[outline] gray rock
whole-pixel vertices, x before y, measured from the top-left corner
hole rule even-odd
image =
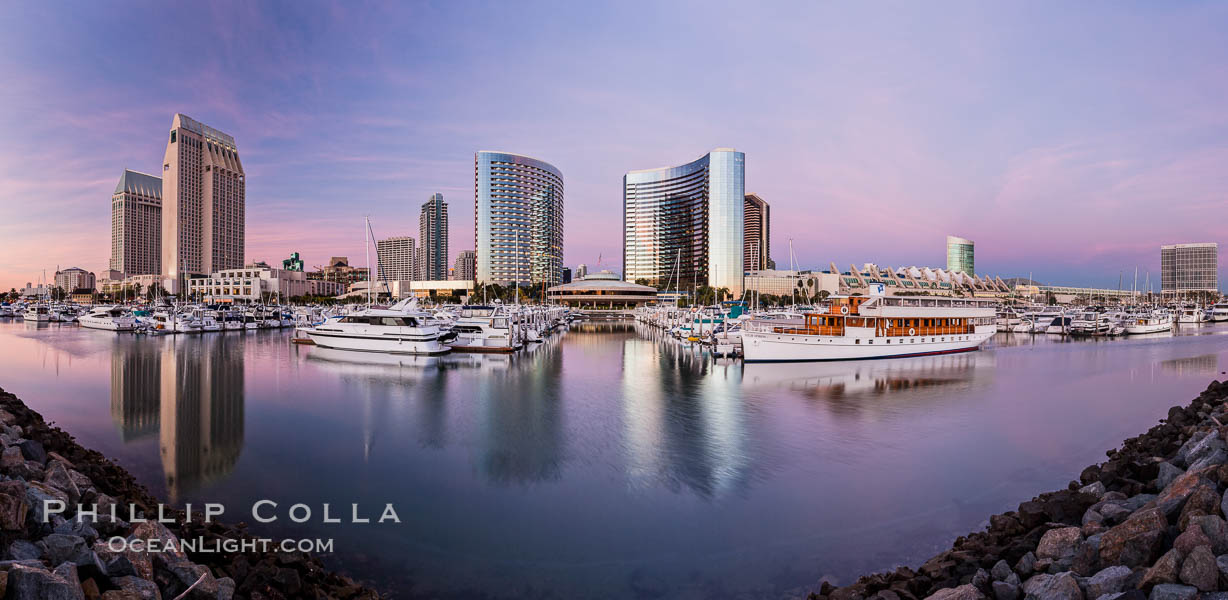
[[[1200,595],[1200,600],[1228,600],[1228,592],[1208,592]]]
[[[1000,560],[994,564],[990,572],[994,580],[999,581],[1004,581],[1013,573],[1008,563],[1004,560]]]
[[[1016,564],[1014,570],[1022,577],[1027,577],[1031,575],[1035,568],[1036,556],[1030,551],[1023,555]]]
[[[1087,597],[1094,599],[1106,594],[1110,594],[1124,591],[1127,581],[1133,572],[1129,568],[1122,566],[1112,566],[1099,571],[1087,581],[1086,590]]]
[[[1079,493],[1089,494],[1099,498],[1103,496],[1106,492],[1105,485],[1098,480],[1079,489]]]
[[[120,590],[132,595],[141,600],[160,600],[161,596],[157,586],[153,582],[133,576],[111,577],[111,583]]]
[[[1147,569],[1137,587],[1145,589],[1158,584],[1177,583],[1180,577],[1181,553],[1173,548],[1160,557],[1151,567]]]
[[[46,463],[47,455],[41,443],[33,440],[23,440],[16,445],[20,450],[23,456],[28,460],[36,462],[41,465]]]
[[[7,555],[9,559],[18,560],[38,560],[42,553],[40,548],[31,542],[24,540],[15,540],[9,547]]]
[[[1081,529],[1077,527],[1066,527],[1046,531],[1039,542],[1036,553],[1037,559],[1046,559],[1059,560],[1073,557],[1078,544],[1083,540]]]
[[[926,600],[983,600],[986,598],[983,593],[971,584],[967,584],[952,588],[944,588],[928,596]]]
[[[1216,557],[1212,553],[1209,546],[1198,546],[1185,559],[1182,565],[1180,576],[1182,582],[1192,586],[1203,592],[1216,590],[1219,574]]]
[[[1175,584],[1162,584],[1154,587],[1149,596],[1149,600],[1195,600],[1198,594],[1198,590],[1191,586]]]
[[[1174,480],[1186,471],[1166,461],[1158,463],[1159,470],[1156,482],[1158,489],[1164,489]]]
[[[1019,586],[1003,581],[994,581],[992,585],[992,589],[994,593],[995,600],[1017,600],[1020,592]]]
[[[1190,523],[1200,528],[1207,536],[1211,540],[1213,553],[1217,555],[1228,553],[1228,522],[1216,515],[1203,515],[1190,518]]]
[[[1082,517],[1081,521],[1082,525],[1087,525],[1094,522],[1104,523],[1104,516],[1093,507],[1087,510]]]
[[[81,499],[81,491],[69,474],[67,469],[61,461],[53,461],[49,467],[45,470],[44,482],[51,487],[64,493],[68,496],[70,503],[75,504]]]
[[[34,518],[37,523],[43,523],[45,516],[43,510],[45,500],[58,500],[65,503],[68,507],[68,500],[67,495],[59,491],[37,482],[29,482],[25,487],[26,501]]]
[[[1028,599],[1033,600],[1083,600],[1084,596],[1076,578],[1069,571],[1053,575],[1047,574],[1038,574],[1024,582],[1023,589]]]
[[[979,589],[984,590],[989,589],[992,581],[993,581],[988,571],[981,569],[977,569],[972,578],[971,583]]]
[[[1150,502],[1158,499],[1158,494],[1139,494],[1129,498],[1120,504],[1131,512],[1139,510],[1143,506]]]
[[[89,523],[72,519],[56,524],[53,529],[54,533],[70,535],[74,535],[85,539],[87,543],[91,544],[100,537],[98,533]]]
[[[1228,555],[1223,555],[1216,558],[1216,565],[1220,574],[1220,578],[1228,582]]]
[[[53,573],[44,569],[15,564],[8,572],[6,598],[21,600],[84,600],[84,594],[79,583],[75,566],[67,564],[56,568]]]
[[[1096,510],[1103,518],[1102,522],[1106,524],[1118,524],[1124,522],[1131,515],[1134,510],[1121,503],[1107,503],[1099,506]]]
[[[1228,449],[1222,448],[1217,448],[1212,452],[1207,454],[1190,464],[1189,470],[1197,470],[1212,466],[1217,466],[1228,462]]]

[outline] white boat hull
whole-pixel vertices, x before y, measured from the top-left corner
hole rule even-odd
[[[320,347],[344,350],[404,354],[439,354],[447,352],[452,348],[436,339],[422,340],[410,339],[410,336],[359,336],[336,332],[321,332],[314,329],[307,329],[303,331],[310,340]]]
[[[83,316],[78,319],[80,326],[87,328],[114,331],[129,331],[135,329],[135,320],[130,318],[125,319],[99,318],[87,316]]]
[[[1125,328],[1126,333],[1131,334],[1142,334],[1155,333],[1169,331],[1172,329],[1172,325],[1170,321],[1169,323],[1153,324],[1135,324],[1127,325]]]
[[[743,331],[743,359],[747,362],[804,362],[896,358],[956,353],[976,350],[994,334],[995,326],[980,326],[975,333],[951,335],[858,338],[851,336],[823,336]]]

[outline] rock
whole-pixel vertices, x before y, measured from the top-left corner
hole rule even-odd
[[[1181,554],[1175,549],[1167,552],[1146,571],[1138,587],[1145,590],[1159,584],[1176,583],[1180,580],[1181,564]]]
[[[88,523],[74,519],[68,520],[60,524],[56,524],[52,532],[62,534],[73,535],[81,537],[90,545],[99,538],[99,533]]]
[[[124,577],[115,577],[111,578],[111,584],[135,598],[142,600],[160,600],[161,596],[157,586],[151,581],[132,576],[126,576]]]
[[[42,554],[42,549],[27,540],[16,540],[9,546],[6,558],[14,560],[38,560]]]
[[[1189,470],[1195,470],[1204,469],[1210,467],[1217,467],[1228,461],[1228,450],[1217,448],[1212,452],[1203,456],[1196,461],[1190,464]]]
[[[1216,565],[1219,572],[1221,580],[1228,582],[1228,555],[1224,555],[1216,557]]]
[[[1102,538],[1102,534],[1098,533],[1092,535],[1079,543],[1076,547],[1075,553],[1071,560],[1071,570],[1082,576],[1089,576],[1100,570],[1099,551],[1100,542]]]
[[[19,480],[0,482],[0,529],[11,531],[20,531],[24,526],[29,506],[26,500],[25,484]]]
[[[1182,565],[1180,576],[1181,581],[1196,588],[1201,591],[1212,591],[1216,589],[1219,575],[1216,558],[1212,553],[1209,546],[1198,546],[1185,559]]]
[[[47,459],[47,455],[41,443],[33,440],[21,440],[17,445],[25,459],[39,463],[41,465],[46,463]]]
[[[1217,491],[1215,484],[1205,482],[1197,486],[1189,496],[1180,514],[1178,521],[1179,526],[1184,529],[1191,517],[1197,515],[1210,515],[1219,514],[1220,510],[1221,495]]]
[[[68,506],[68,499],[67,495],[60,491],[39,482],[28,482],[26,485],[26,499],[35,522],[42,523],[46,520],[43,510],[45,500],[58,500]]]
[[[1113,525],[1124,522],[1132,513],[1136,509],[1131,509],[1121,504],[1115,503],[1101,504],[1096,510],[1103,518],[1104,524]]]
[[[1210,546],[1212,542],[1199,526],[1191,526],[1178,536],[1174,542],[1173,546],[1183,557],[1191,553],[1196,547],[1203,546]]]
[[[130,545],[125,545],[121,552],[113,552],[104,540],[99,540],[94,543],[93,550],[103,563],[107,574],[113,578],[133,575],[152,580],[154,575],[151,553],[134,550]]]
[[[1022,556],[1017,562],[1014,570],[1022,577],[1027,577],[1031,575],[1035,569],[1036,557],[1033,552],[1029,551]]]
[[[992,590],[994,594],[995,600],[1017,600],[1020,593],[1019,586],[1003,581],[994,581],[992,585]]]
[[[1099,571],[1088,580],[1086,586],[1086,597],[1094,599],[1106,594],[1111,594],[1123,591],[1132,572],[1129,568],[1121,566],[1112,566]]]
[[[992,579],[989,573],[983,569],[977,569],[971,580],[972,585],[981,590],[989,590]],[[297,571],[290,570],[295,574],[294,580],[295,578],[297,581]]]
[[[1156,481],[1157,489],[1164,489],[1174,480],[1179,476],[1185,472],[1182,468],[1177,467],[1166,461],[1158,464],[1159,472]]]
[[[12,598],[20,600],[84,600],[84,594],[78,581],[75,567],[69,563],[56,568],[54,572],[50,572],[45,569],[29,567],[18,564],[9,569],[8,573],[6,598]]]
[[[999,560],[993,566],[990,571],[992,578],[996,581],[1004,581],[1013,573],[1008,563],[1004,560]]]
[[[1132,568],[1149,566],[1158,557],[1162,548],[1168,522],[1160,508],[1140,509],[1124,522],[1101,534],[1099,553],[1102,565],[1122,565]]]
[[[78,536],[61,534],[50,534],[37,543],[51,564],[60,564],[68,562],[78,566],[86,566],[94,563],[94,556],[84,539]]]
[[[15,446],[7,446],[0,455],[0,467],[7,471],[24,465],[26,459],[19,448]]]
[[[54,460],[45,472],[44,483],[66,494],[71,504],[77,504],[81,497],[81,491],[69,474],[65,464]]]
[[[1207,536],[1210,540],[1212,545],[1212,551],[1217,555],[1228,553],[1228,522],[1218,516],[1212,515],[1205,515],[1191,518],[1191,524],[1198,526]]]
[[[180,550],[181,545],[177,536],[164,525],[155,521],[148,521],[137,524],[133,528],[129,540],[138,539],[142,540],[159,539],[164,549],[159,555],[165,557],[173,557],[173,559],[184,559],[186,555]]]
[[[928,596],[926,600],[983,600],[986,598],[983,593],[971,584],[967,584],[952,588],[944,588]]]
[[[1029,579],[1024,583],[1023,588],[1027,598],[1037,600],[1083,600],[1083,594],[1078,582],[1072,574],[1065,572],[1054,575],[1046,574],[1038,574]]]
[[[1156,499],[1156,504],[1166,518],[1172,518],[1179,515],[1189,497],[1201,485],[1209,483],[1205,477],[1205,471],[1188,471],[1178,477],[1161,492]]]
[[[1077,545],[1083,538],[1079,527],[1066,527],[1048,530],[1042,537],[1037,548],[1036,555],[1038,559],[1046,559],[1059,560],[1073,557]]]
[[[1199,591],[1195,587],[1176,584],[1162,584],[1154,587],[1149,596],[1149,600],[1196,600]]]
[[[1100,498],[1107,492],[1105,486],[1101,481],[1096,481],[1092,483],[1084,486],[1078,490],[1080,493],[1087,494]]]

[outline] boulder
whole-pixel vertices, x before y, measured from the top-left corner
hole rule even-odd
[[[1228,522],[1218,516],[1212,515],[1205,515],[1192,518],[1190,523],[1200,528],[1207,536],[1211,543],[1213,552],[1217,555],[1228,553]]]
[[[1182,556],[1186,556],[1197,547],[1202,546],[1210,546],[1212,542],[1208,536],[1204,533],[1201,527],[1193,526],[1189,527],[1175,539],[1173,546]]]
[[[17,445],[25,459],[39,463],[41,465],[46,463],[47,459],[47,455],[41,443],[33,440],[21,440]]]
[[[20,531],[24,526],[29,506],[26,497],[25,483],[17,480],[0,482],[0,529],[11,531]]]
[[[66,494],[71,504],[77,504],[81,497],[81,490],[76,484],[70,476],[67,469],[64,464],[58,461],[53,461],[45,472],[43,482],[51,487],[56,489]]]
[[[84,600],[84,595],[78,580],[75,567],[70,564],[61,565],[52,572],[42,568],[30,567],[16,563],[8,571],[6,598],[21,600]]]
[[[1126,584],[1132,573],[1129,568],[1121,566],[1112,566],[1099,571],[1086,582],[1086,597],[1096,599],[1103,595],[1116,593],[1124,591]]]
[[[1209,546],[1198,546],[1185,559],[1182,565],[1180,576],[1181,582],[1194,587],[1203,592],[1216,590],[1219,573],[1216,558],[1212,553]]]
[[[1158,464],[1159,472],[1156,481],[1157,489],[1165,489],[1172,481],[1185,472],[1182,468],[1177,467],[1166,461]]]
[[[1167,552],[1146,571],[1138,587],[1145,590],[1159,584],[1176,583],[1180,580],[1181,560],[1181,554],[1175,549]]]
[[[1102,497],[1106,492],[1105,485],[1099,480],[1079,488],[1079,493],[1088,494],[1098,498]]]
[[[1099,553],[1102,565],[1123,565],[1131,568],[1148,566],[1154,562],[1161,552],[1168,523],[1164,514],[1160,508],[1154,507],[1139,510],[1124,522],[1101,534]]]
[[[133,576],[127,576],[123,577],[112,577],[110,581],[112,585],[116,587],[121,591],[128,594],[132,597],[141,600],[161,600],[161,596],[156,584],[148,580]]]
[[[946,588],[939,590],[927,597],[927,600],[985,600],[985,595],[973,585],[969,584],[965,584],[954,588]]]
[[[1080,527],[1066,527],[1048,530],[1042,537],[1037,548],[1036,555],[1038,559],[1046,559],[1059,560],[1073,557],[1077,546],[1083,539]]]
[[[1024,582],[1023,589],[1027,598],[1037,600],[1083,600],[1084,596],[1076,578],[1069,571],[1053,575],[1047,574],[1037,574]]]
[[[1154,587],[1149,595],[1148,600],[1195,600],[1198,595],[1198,590],[1191,586],[1175,584],[1162,584]]]
[[[6,558],[13,560],[37,560],[42,556],[42,551],[38,546],[28,541],[19,539],[10,544]]]
[[[1118,524],[1125,521],[1132,513],[1134,509],[1129,508],[1119,503],[1105,503],[1098,506],[1096,510],[1103,518],[1103,523],[1110,525]]]
[[[1004,581],[1013,573],[1008,563],[1004,560],[1000,560],[993,565],[990,572],[993,579],[997,581]]]
[[[28,482],[26,485],[26,499],[33,517],[37,523],[42,523],[46,521],[43,509],[45,500],[58,500],[66,505],[66,508],[71,508],[68,502],[68,498],[66,494],[39,482]]]
[[[1179,526],[1184,529],[1190,518],[1195,515],[1215,515],[1220,513],[1219,505],[1222,499],[1214,483],[1205,482],[1198,485],[1189,496],[1181,511],[1178,521]]]
[[[1027,577],[1031,575],[1035,569],[1036,557],[1033,552],[1029,551],[1022,556],[1017,562],[1014,570],[1022,577]]]
[[[993,581],[992,588],[995,600],[1018,600],[1020,591],[1019,586],[1003,581]]]
[[[1199,486],[1206,484],[1213,485],[1205,478],[1206,471],[1188,471],[1178,477],[1164,489],[1156,498],[1156,505],[1166,518],[1173,518],[1178,516],[1189,498]]]

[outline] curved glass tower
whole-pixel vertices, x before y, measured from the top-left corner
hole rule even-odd
[[[525,156],[502,152],[480,151],[475,154],[475,275],[477,283],[547,285],[560,284],[563,265],[563,177],[559,170],[546,162]]]
[[[743,292],[744,154],[730,148],[719,148],[690,163],[674,167],[632,171],[624,175],[624,232],[623,259],[625,279],[629,281],[645,280],[658,289],[690,289],[704,285],[727,289],[737,297]]]
[[[954,272],[962,272],[968,275],[975,275],[974,254],[974,243],[970,240],[954,236],[947,236],[946,240],[947,244],[947,271]]]

